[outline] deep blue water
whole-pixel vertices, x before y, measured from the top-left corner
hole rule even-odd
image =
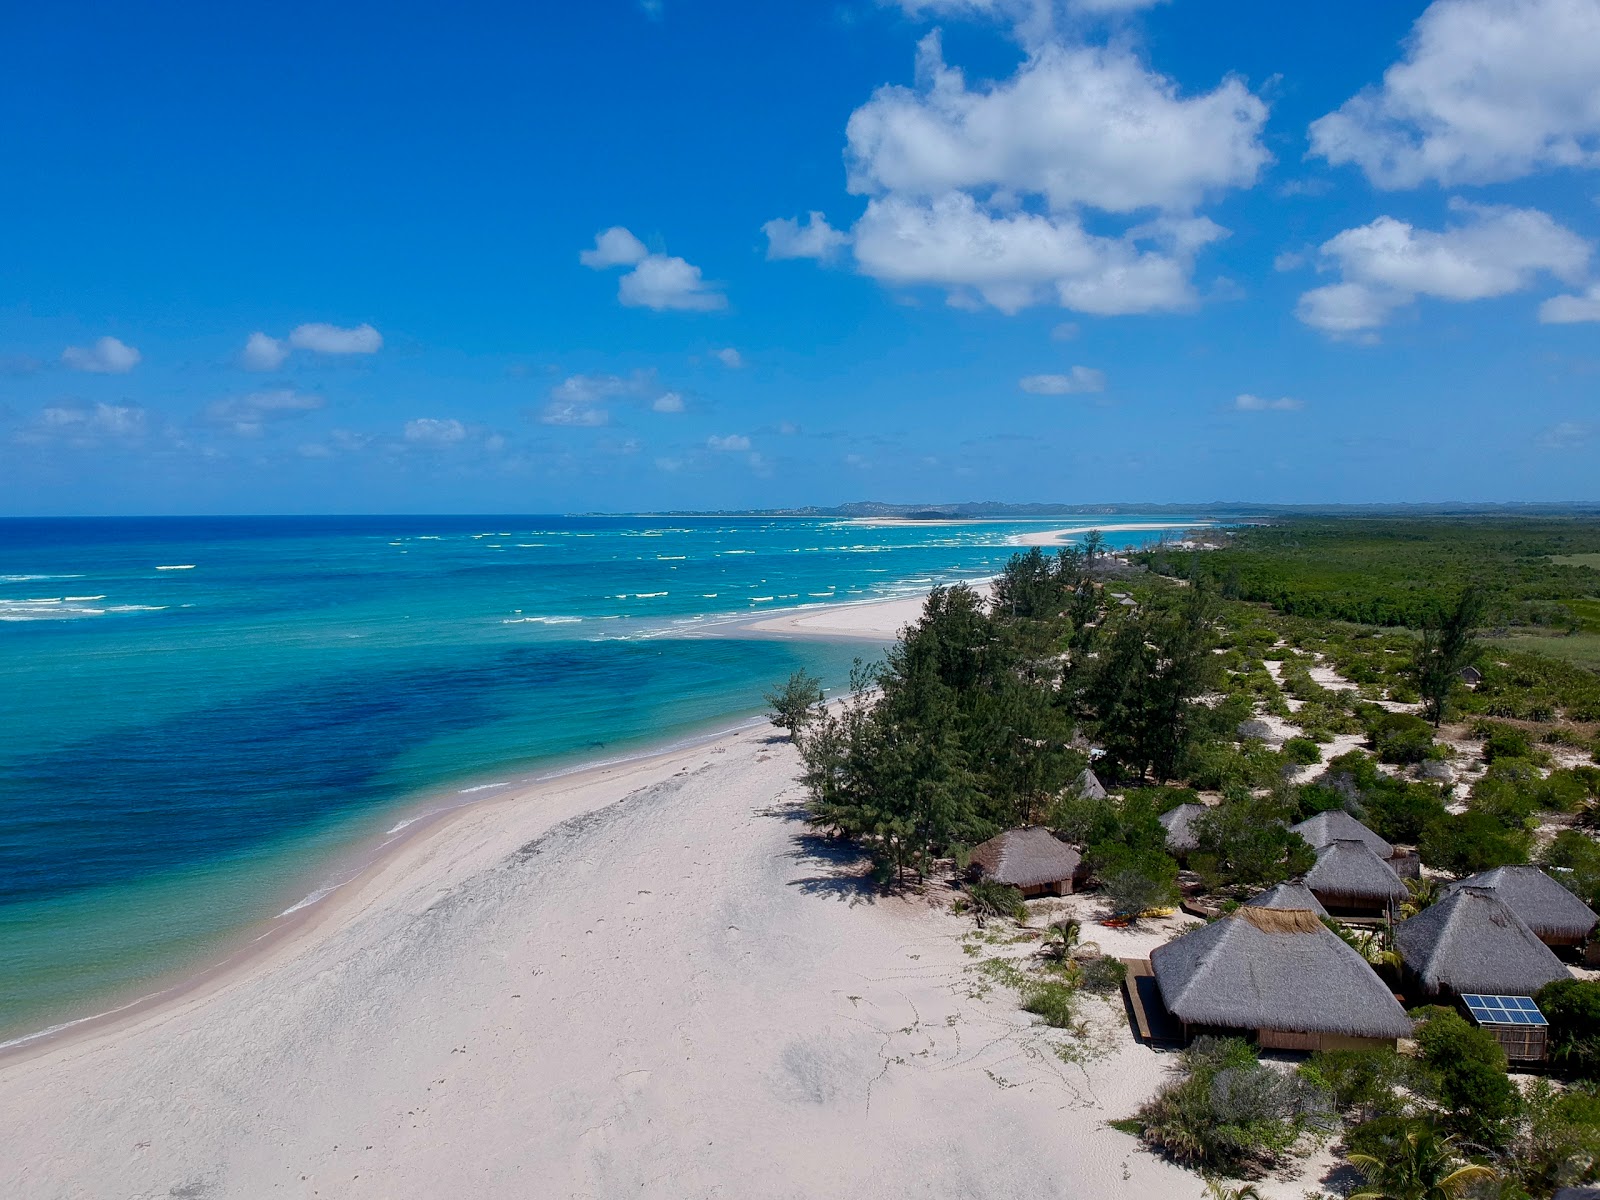
[[[0,520],[0,1038],[102,1008],[165,973],[198,961],[302,897],[338,855],[379,837],[424,796],[515,778],[579,759],[612,755],[727,725],[760,709],[760,691],[803,664],[837,687],[862,646],[695,637],[701,626],[782,607],[884,598],[999,569],[1021,524],[876,528],[831,520],[496,517]]]

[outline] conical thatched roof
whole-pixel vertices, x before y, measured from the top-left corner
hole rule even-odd
[[[1341,840],[1358,840],[1364,842],[1379,859],[1386,859],[1393,856],[1395,848],[1350,814],[1342,809],[1334,809],[1317,815],[1290,827],[1292,832],[1300,834],[1314,850]]]
[[[1320,917],[1329,915],[1325,908],[1302,882],[1283,882],[1248,900],[1247,907],[1253,907],[1308,911]]]
[[[1193,826],[1194,820],[1210,811],[1206,805],[1191,803],[1183,803],[1158,817],[1166,832],[1166,844],[1169,850],[1179,853],[1188,853],[1198,848],[1198,836]]]
[[[1108,799],[1108,793],[1092,769],[1085,768],[1076,781],[1077,790],[1082,797],[1089,799]]]
[[[1395,926],[1395,942],[1405,962],[1430,994],[1445,990],[1459,994],[1532,995],[1545,984],[1571,975],[1548,947],[1490,889],[1460,887],[1414,917]]]
[[[1600,920],[1580,899],[1536,866],[1503,866],[1472,876],[1450,885],[1449,891],[1467,887],[1488,888],[1541,939],[1580,940],[1588,936]]]
[[[1058,840],[1047,828],[1031,827],[1007,831],[981,844],[971,852],[970,861],[981,868],[985,876],[999,883],[1021,888],[1035,887],[1071,879],[1081,862],[1080,852]]]
[[[1156,948],[1151,955],[1152,968],[1167,1009],[1188,1024],[1381,1038],[1410,1037],[1413,1023],[1364,958],[1307,911],[1245,907]]]
[[[1390,902],[1405,901],[1409,896],[1409,892],[1390,867],[1360,840],[1337,840],[1317,850],[1317,862],[1305,877],[1305,886],[1325,903],[1350,907],[1379,907]]]

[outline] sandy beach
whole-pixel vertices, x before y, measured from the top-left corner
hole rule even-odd
[[[1096,1057],[1079,1066],[1053,1053],[1063,1034],[1037,1025],[1003,988],[981,998],[962,939],[972,924],[922,900],[881,899],[863,887],[851,857],[812,837],[797,814],[796,752],[765,726],[690,749],[565,777],[452,814],[338,894],[292,937],[191,994],[149,1012],[14,1052],[0,1067],[0,1126],[7,1130],[0,1194],[19,1197],[839,1196],[868,1186],[910,1196],[1198,1196],[1198,1180],[1147,1155],[1102,1122],[1128,1113],[1156,1087],[1168,1058],[1133,1044],[1118,1002],[1096,1002]]]
[[[1013,542],[1018,545],[1047,547],[1063,545],[1076,538],[1095,530],[1105,533],[1174,530],[1182,530],[1210,526],[1212,522],[1202,521],[1183,522],[1091,524],[1036,532],[1019,535]]]

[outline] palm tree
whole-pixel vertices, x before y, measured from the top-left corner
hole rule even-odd
[[[1416,915],[1442,898],[1443,888],[1442,882],[1435,878],[1421,877],[1423,878],[1403,880],[1410,894],[1409,899],[1401,903],[1401,914],[1405,919]]]
[[[1260,1193],[1253,1185],[1230,1186],[1216,1177],[1207,1177],[1206,1182],[1206,1200],[1262,1200]]]
[[[1081,923],[1072,917],[1051,924],[1045,933],[1043,947],[1046,956],[1057,961],[1063,961],[1070,957],[1073,951],[1079,944],[1081,933]]]
[[[1452,1139],[1442,1136],[1429,1125],[1419,1124],[1407,1130],[1401,1139],[1386,1148],[1382,1158],[1364,1154],[1349,1154],[1348,1161],[1362,1172],[1372,1186],[1351,1196],[1348,1200],[1459,1200],[1472,1184],[1498,1179],[1497,1173],[1488,1167],[1472,1164],[1458,1165]]]

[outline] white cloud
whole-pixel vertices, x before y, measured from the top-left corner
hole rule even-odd
[[[761,228],[768,240],[767,258],[771,260],[809,258],[825,261],[834,257],[851,242],[849,235],[832,227],[822,212],[811,210],[804,222],[790,218],[781,218],[768,221]]]
[[[1052,327],[1050,334],[1051,339],[1055,341],[1067,341],[1075,339],[1081,330],[1076,322],[1061,322]]]
[[[1148,209],[1189,210],[1210,192],[1252,184],[1269,157],[1260,139],[1268,108],[1237,79],[1229,78],[1211,92],[1184,98],[1174,81],[1146,70],[1128,51],[1055,43],[1034,51],[1008,81],[969,88],[962,72],[944,63],[938,34],[931,34],[919,45],[919,87],[885,86],[850,117],[847,128],[850,191],[871,196],[888,192],[928,197],[952,191],[997,189],[1044,197],[1055,212],[1079,204],[1119,213]]]
[[[1544,324],[1564,324],[1600,321],[1600,282],[1590,286],[1584,293],[1559,295],[1546,300],[1539,309],[1539,319]]]
[[[118,405],[98,403],[91,406],[61,405],[44,407],[30,425],[16,431],[12,436],[14,442],[37,445],[58,444],[81,448],[117,443],[136,442],[145,436],[149,423],[147,411],[136,405]]]
[[[644,244],[625,227],[614,226],[597,235],[594,248],[580,252],[580,264],[593,269],[603,269],[624,265],[636,265],[648,256],[648,251]]]
[[[259,371],[272,371],[280,367],[287,357],[289,352],[285,342],[258,331],[250,335],[241,354],[241,362],[247,369]]]
[[[725,308],[728,300],[714,285],[704,280],[700,269],[680,257],[652,253],[626,228],[615,226],[597,235],[595,248],[580,253],[580,263],[597,270],[621,266],[633,266],[619,281],[618,299],[624,306],[645,307],[658,311],[711,311]]]
[[[1259,397],[1248,393],[1237,395],[1234,405],[1235,410],[1249,412],[1278,411],[1297,411],[1304,407],[1302,401],[1289,397],[1282,397],[1274,399]]]
[[[1381,86],[1366,89],[1310,126],[1311,152],[1335,164],[1356,164],[1380,188],[1407,188],[1431,179],[1443,185],[1505,181],[1547,168],[1600,166],[1600,0],[1437,0],[1415,21],[1403,57],[1386,71]]]
[[[738,369],[744,366],[745,362],[740,352],[736,348],[728,347],[716,351],[715,356],[724,366],[730,369]]]
[[[344,328],[324,323],[305,323],[292,330],[287,339],[291,347],[329,355],[373,354],[382,348],[383,340],[379,332],[369,323],[350,328]]]
[[[1103,371],[1074,365],[1067,374],[1042,374],[1027,376],[1019,380],[1021,390],[1030,394],[1059,396],[1073,394],[1096,393],[1104,391],[1106,379]]]
[[[98,339],[89,347],[68,346],[62,353],[61,362],[71,369],[93,373],[120,374],[130,372],[142,359],[139,351],[114,337],[106,336]]]
[[[1297,313],[1304,323],[1334,334],[1349,334],[1377,327],[1394,310],[1422,296],[1461,302],[1506,295],[1530,287],[1541,272],[1569,280],[1580,277],[1588,262],[1592,246],[1539,210],[1476,206],[1457,201],[1450,206],[1461,219],[1443,231],[1424,230],[1388,216],[1339,234],[1318,248],[1324,266],[1338,268],[1343,282],[1304,293]]]
[[[464,441],[468,435],[467,427],[459,420],[449,419],[417,418],[406,422],[404,429],[404,439],[410,443],[438,447],[450,446]]]
[[[1306,257],[1304,253],[1297,251],[1283,251],[1276,255],[1273,261],[1273,267],[1275,271],[1282,273],[1294,271],[1306,265]]]
[[[958,299],[972,292],[1002,312],[1013,313],[1033,304],[1054,302],[1079,311],[1104,315],[1185,309],[1195,302],[1190,276],[1198,227],[1183,226],[1179,238],[1170,224],[1152,223],[1117,239],[1089,234],[1074,216],[1050,217],[1024,212],[995,216],[968,195],[957,191],[924,203],[895,196],[872,200],[856,229],[856,256],[862,271],[882,282],[899,285],[924,284],[949,288]],[[1211,236],[1221,236],[1222,230],[1201,218]],[[1155,243],[1151,249],[1140,245],[1145,239]]]
[[[626,377],[613,374],[578,374],[567,377],[550,390],[550,403],[538,418],[545,424],[589,427],[609,424],[610,415],[601,405],[608,400],[622,399],[632,403],[647,404],[656,412],[675,413],[685,411],[685,402],[681,393],[662,389],[655,370],[636,370]]]
[[[1556,450],[1565,450],[1582,448],[1590,441],[1595,432],[1595,427],[1590,424],[1570,421],[1559,423],[1543,431],[1536,440],[1536,444],[1543,449]]]
[[[205,409],[202,417],[207,423],[227,429],[239,436],[252,437],[261,436],[267,424],[296,418],[325,407],[326,402],[322,396],[281,389],[254,393],[241,397],[214,402]]]
[[[553,401],[541,411],[538,419],[541,423],[554,426],[581,427],[597,427],[607,425],[610,419],[607,410],[590,407],[579,403]]]
[[[683,397],[678,392],[668,391],[655,398],[651,405],[652,410],[659,413],[676,414],[685,411],[685,403]]]
[[[707,441],[707,447],[713,451],[726,452],[748,452],[751,448],[751,441],[746,435],[732,434],[725,436],[712,435]]]

